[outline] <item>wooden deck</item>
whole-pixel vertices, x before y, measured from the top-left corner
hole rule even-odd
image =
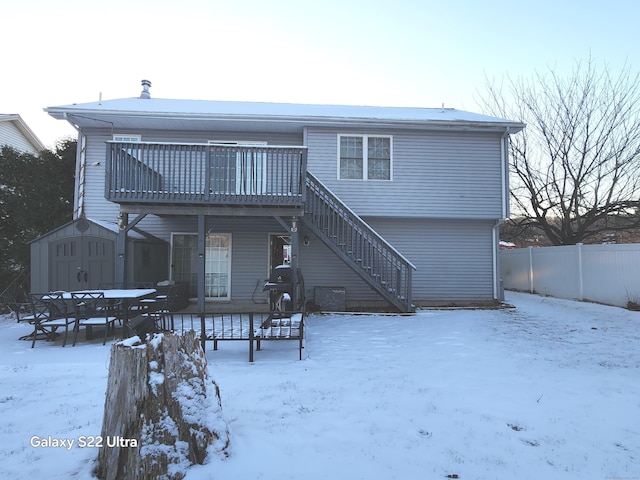
[[[304,205],[307,162],[307,149],[303,146],[272,146],[204,144],[175,144],[132,142],[107,142],[105,196],[107,200],[121,204],[164,205],[219,206],[296,207]]]

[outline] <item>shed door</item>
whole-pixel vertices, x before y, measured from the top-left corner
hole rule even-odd
[[[113,240],[98,237],[86,236],[78,236],[61,239],[50,243],[50,289],[69,291],[84,289],[98,289],[102,283],[112,283],[114,279],[114,254],[115,246]]]

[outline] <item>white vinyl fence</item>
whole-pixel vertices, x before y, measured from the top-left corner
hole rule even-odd
[[[640,304],[640,244],[607,244],[587,245],[580,244],[573,246],[566,246],[501,250],[500,255],[501,278],[505,289],[529,292],[563,298],[590,301],[611,305],[626,307],[629,300]]]

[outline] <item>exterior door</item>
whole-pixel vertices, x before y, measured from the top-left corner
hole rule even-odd
[[[266,156],[263,152],[250,150],[237,153],[236,164],[236,188],[235,193],[242,195],[261,195],[266,193]]]
[[[205,260],[205,298],[212,299],[226,300],[230,299],[231,244],[230,239],[230,235],[215,235],[209,234],[206,241]]]
[[[291,238],[289,235],[271,234],[269,238],[270,242],[269,255],[269,275],[274,267],[281,265],[289,264],[291,259]]]
[[[97,289],[103,283],[112,283],[114,279],[114,254],[115,248],[114,241],[109,239],[90,236],[77,236],[60,239],[50,243],[50,255],[50,278],[49,285],[51,290],[59,290],[70,291],[86,289]]]
[[[223,150],[213,149],[210,174],[211,182],[209,187],[212,194],[261,195],[266,194],[266,163],[267,159],[266,152],[250,146],[263,146],[268,144],[262,141],[246,141],[242,142],[234,141],[209,141],[211,145],[238,146],[237,150],[227,148]]]
[[[210,300],[229,300],[231,296],[231,234],[208,234],[206,239],[205,256],[205,299]],[[197,297],[198,278],[197,273],[197,234],[172,234],[172,279],[177,282],[189,282],[189,296],[193,298]]]

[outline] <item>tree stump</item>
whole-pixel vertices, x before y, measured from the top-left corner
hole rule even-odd
[[[182,480],[189,465],[204,463],[208,453],[218,454],[225,453],[229,441],[227,428],[222,415],[219,387],[207,374],[205,357],[194,331],[183,335],[160,334],[149,337],[143,343],[137,337],[112,345],[101,439],[102,445],[98,457],[97,475],[101,480],[130,479],[155,479]]]

